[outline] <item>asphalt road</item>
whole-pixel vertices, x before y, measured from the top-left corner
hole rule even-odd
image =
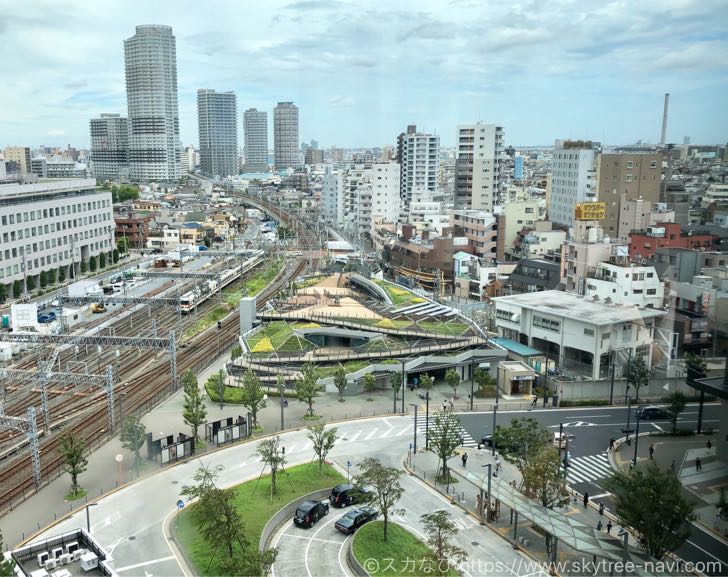
[[[506,425],[514,418],[533,417],[553,432],[558,432],[560,423],[564,423],[564,430],[576,436],[568,442],[571,459],[567,478],[570,486],[581,494],[588,493],[591,499],[599,503],[604,503],[607,509],[613,509],[613,501],[603,486],[603,480],[613,473],[607,455],[607,450],[610,438],[618,439],[626,435],[622,432],[626,427],[627,407],[595,407],[591,408],[538,409],[523,411],[511,411],[497,416],[497,424]],[[685,560],[695,562],[708,560],[721,561],[723,565],[721,569],[709,574],[728,575],[728,546],[697,524],[692,524],[691,537],[675,552]],[[463,427],[475,439],[480,439],[483,435],[492,433],[492,413],[460,414]],[[689,404],[678,420],[678,426],[685,428],[697,426],[698,404]],[[719,422],[719,404],[705,405],[702,427],[717,429]],[[652,420],[640,422],[640,433],[652,430],[669,430],[671,423],[666,420]],[[630,421],[630,429],[635,430],[634,406]]]

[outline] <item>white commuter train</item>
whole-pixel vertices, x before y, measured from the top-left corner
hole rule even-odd
[[[239,264],[235,264],[230,268],[220,274],[218,283],[218,279],[210,279],[202,283],[190,291],[182,295],[180,299],[181,314],[187,314],[191,312],[202,303],[216,293],[218,288],[221,290],[241,276],[241,268]],[[246,272],[264,261],[264,251],[257,251],[254,255],[245,260],[242,267],[243,271]]]

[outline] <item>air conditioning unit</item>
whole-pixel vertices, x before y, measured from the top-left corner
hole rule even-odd
[[[51,557],[57,559],[63,554],[63,549],[60,547],[51,550]]]
[[[37,554],[37,562],[39,567],[44,567],[46,562],[50,557],[48,552],[46,551]]]
[[[60,563],[61,565],[65,565],[69,564],[72,560],[72,554],[68,553],[63,553],[59,558]]]
[[[45,564],[45,568],[46,570],[55,569],[58,563],[56,559],[52,558],[53,559],[48,559]]]

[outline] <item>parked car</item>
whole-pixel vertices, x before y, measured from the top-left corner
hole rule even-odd
[[[638,408],[637,413],[640,419],[646,420],[657,419],[665,419],[669,418],[669,414],[663,409],[654,405],[647,405]]]
[[[329,505],[326,501],[306,500],[298,507],[294,515],[294,524],[303,528],[310,528],[322,517],[328,515],[329,511]]]
[[[51,311],[52,312],[42,313],[37,316],[37,319],[38,323],[45,324],[50,323],[56,320],[56,315],[55,313]]]
[[[353,533],[364,524],[370,521],[375,520],[378,516],[378,511],[372,507],[365,506],[363,507],[354,509],[348,512],[339,519],[335,524],[335,528],[344,533],[349,534]]]
[[[372,492],[366,488],[360,488],[350,484],[342,484],[334,487],[329,498],[331,504],[335,507],[345,507],[350,505],[369,501]]]

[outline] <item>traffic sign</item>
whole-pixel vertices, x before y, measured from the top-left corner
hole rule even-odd
[[[183,502],[185,501],[181,500],[182,499],[178,500],[176,504],[178,509],[180,509],[184,508],[185,503]]]

